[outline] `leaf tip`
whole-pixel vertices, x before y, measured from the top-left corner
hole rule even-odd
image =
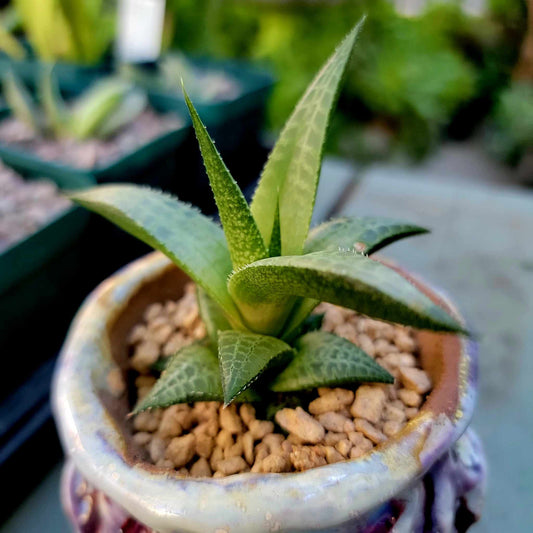
[[[385,368],[381,367],[383,370],[383,381],[381,382],[388,384],[393,384],[395,380],[394,376],[388,372]]]

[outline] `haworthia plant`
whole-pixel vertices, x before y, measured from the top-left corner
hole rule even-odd
[[[45,68],[38,84],[39,102],[32,99],[27,89],[13,72],[5,73],[3,80],[3,93],[7,104],[12,114],[27,125],[37,134],[57,137],[68,137],[81,140],[89,138],[102,138],[110,136],[132,121],[147,107],[147,97],[143,90],[121,79],[111,77],[97,82],[69,105],[63,101],[51,68]]]
[[[315,331],[321,320],[310,320],[309,315],[321,300],[356,310],[370,317],[442,332],[463,333],[463,326],[393,269],[368,255],[398,239],[426,232],[422,227],[396,220],[374,217],[345,218],[328,222],[308,232],[319,176],[323,144],[330,114],[359,30],[360,23],[349,33],[318,74],[290,117],[262,173],[253,201],[249,206],[222,159],[189,98],[185,96],[221,219],[222,228],[179,200],[148,189],[127,185],[103,186],[73,194],[73,200],[107,218],[168,256],[197,283],[199,307],[208,335],[204,343],[182,349],[171,357],[155,387],[135,408],[135,412],[149,408],[204,399],[222,399],[226,404],[267,394],[308,390],[317,387],[366,381],[391,382],[392,376],[354,344],[331,333]]]

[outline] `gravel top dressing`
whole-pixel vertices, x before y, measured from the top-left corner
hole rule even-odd
[[[300,395],[302,406],[292,403],[290,408],[281,406],[270,420],[261,418],[252,404],[233,404],[225,408],[218,402],[198,402],[145,411],[133,418],[134,440],[145,452],[145,460],[157,466],[170,469],[185,477],[220,477],[248,471],[261,473],[302,471],[327,464],[360,457],[400,431],[409,419],[414,418],[432,385],[427,373],[420,368],[415,340],[410,328],[392,325],[360,316],[352,311],[329,304],[321,304],[316,311],[324,314],[322,329],[339,335],[357,344],[395,377],[393,385],[374,384],[348,388],[320,388]],[[190,284],[180,300],[152,304],[146,309],[143,322],[133,328],[128,339],[131,349],[130,365],[133,372],[137,399],[144,397],[155,383],[157,374],[150,369],[154,363],[173,354],[180,348],[206,336],[205,327],[199,317],[194,285]],[[108,375],[110,387],[118,397],[126,388],[121,372],[117,369]]]
[[[0,141],[17,148],[26,150],[45,160],[61,162],[78,168],[89,169],[98,166],[104,166],[147,143],[163,134],[183,126],[183,120],[176,115],[171,114],[163,115],[157,113],[151,109],[146,109],[135,120],[124,127],[113,136],[105,139],[97,139],[77,140],[70,138],[53,139],[37,135],[32,129],[18,119],[11,117],[0,122]]]

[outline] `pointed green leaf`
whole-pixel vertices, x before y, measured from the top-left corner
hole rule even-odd
[[[298,339],[295,345],[296,354],[293,359],[288,365],[273,381],[270,386],[271,390],[278,392],[284,392],[306,390],[322,386],[330,387],[357,382],[371,382],[394,383],[394,378],[361,349],[349,341],[330,333],[321,331],[315,331],[306,334]]]
[[[219,305],[214,302],[207,294],[204,290],[197,286],[196,292],[200,315],[206,327],[207,333],[214,346],[217,346],[218,340],[218,332],[231,329],[231,325]]]
[[[428,232],[428,230],[419,226],[383,217],[366,216],[353,218],[345,217],[331,220],[318,226],[311,231],[305,244],[304,253],[324,251],[354,250],[361,253],[371,254],[391,243],[403,238]]]
[[[182,269],[220,305],[227,314],[238,320],[239,314],[227,290],[226,281],[232,267],[223,232],[221,228],[194,208],[170,196],[148,188],[130,185],[105,185],[82,191],[78,191],[70,195],[71,200],[103,216],[129,233],[168,256],[172,261]]]
[[[54,134],[59,136],[64,133],[67,119],[67,111],[59,90],[57,80],[53,75],[52,68],[46,68],[40,79],[39,92],[42,105],[49,127]]]
[[[182,348],[171,358],[161,376],[152,389],[135,407],[133,413],[136,414],[149,408],[166,407],[180,403],[187,403],[197,401],[221,401],[223,396],[218,361],[215,353],[207,347],[200,344],[193,344]]]
[[[288,344],[274,337],[232,330],[219,332],[219,359],[222,377],[222,384],[224,392],[224,401],[227,406],[241,393],[250,386],[267,367],[272,360],[282,354],[292,350]]]
[[[302,253],[303,245],[307,235],[314,205],[320,170],[324,142],[330,115],[338,93],[340,83],[362,23],[361,21],[347,36],[315,77],[288,120],[266,164],[252,202],[251,210],[268,247],[274,223],[277,200],[279,190],[279,201],[282,249],[284,255]]]
[[[188,107],[201,151],[204,163],[217,205],[221,221],[228,244],[234,268],[239,268],[245,265],[268,256],[263,240],[246,200],[238,185],[232,177],[216,149],[214,144],[199,117],[185,90],[183,90],[186,103]]]
[[[40,132],[42,125],[40,114],[35,105],[29,92],[21,81],[12,71],[8,71],[3,77],[3,94],[9,108],[15,117],[36,132]]]
[[[452,332],[464,332],[463,327],[442,308],[436,305],[405,278],[392,269],[377,261],[353,252],[318,252],[301,256],[286,256],[261,260],[233,273],[229,280],[228,287],[242,314],[251,329],[262,332],[265,325],[276,319],[280,306],[284,304],[290,296],[306,297],[328,302],[356,310],[361,313],[374,318],[412,326],[416,328]]]

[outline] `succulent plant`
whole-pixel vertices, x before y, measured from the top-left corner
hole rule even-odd
[[[352,342],[317,328],[317,320],[308,320],[319,301],[332,302],[378,319],[445,332],[462,332],[461,325],[443,309],[436,305],[396,271],[367,255],[402,237],[426,232],[423,228],[393,220],[374,217],[347,218],[329,221],[309,231],[319,176],[324,141],[329,117],[361,24],[358,24],[347,36],[316,76],[291,115],[264,168],[253,199],[249,205],[222,160],[186,93],[185,96],[219,212],[222,228],[193,208],[170,196],[142,187],[123,185],[100,186],[71,195],[74,201],[100,214],[165,254],[197,283],[200,313],[206,325],[209,339],[183,348],[171,357],[152,391],[137,404],[135,411],[178,403],[207,400],[223,400],[225,404],[274,391],[289,392],[361,381],[392,382],[392,376]]]
[[[147,106],[147,97],[144,91],[121,79],[111,77],[100,80],[72,102],[64,103],[51,68],[46,68],[40,78],[38,87],[39,103],[34,100],[23,83],[12,71],[8,71],[3,77],[3,93],[7,104],[13,114],[38,134],[59,137],[69,137],[81,140],[93,137],[107,137],[134,120]]]

